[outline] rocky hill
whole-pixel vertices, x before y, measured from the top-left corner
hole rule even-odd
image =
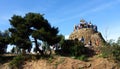
[[[88,44],[90,40],[92,44],[92,46],[102,46],[105,42],[105,41],[100,32],[96,31],[98,32],[95,31],[91,28],[81,28],[83,29],[76,30],[71,33],[69,37],[70,40],[78,39],[79,41],[83,36],[84,38],[84,44]]]
[[[74,26],[74,31],[70,34],[69,39],[71,40],[75,40],[76,39],[80,40],[84,38],[84,44],[86,45],[90,44],[94,47],[98,46],[102,46],[105,42],[105,41],[101,34],[98,30],[97,25],[95,25],[90,22],[89,23],[83,19],[81,19],[79,24]]]

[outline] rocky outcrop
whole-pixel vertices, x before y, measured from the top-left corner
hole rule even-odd
[[[72,40],[76,39],[80,40],[82,36],[83,38],[84,36],[84,44],[88,44],[91,40],[92,44],[92,46],[102,46],[105,42],[105,41],[100,32],[96,31],[95,31],[91,28],[84,28],[76,30],[75,30],[70,34],[69,39]]]

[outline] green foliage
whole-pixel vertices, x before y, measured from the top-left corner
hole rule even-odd
[[[108,57],[112,57],[112,55],[113,47],[109,46],[103,46],[105,47],[101,47],[101,53],[102,53],[101,57],[108,58]]]
[[[0,31],[0,54],[6,53],[7,47],[7,46],[9,43],[9,32],[7,30],[3,32]]]
[[[120,61],[120,46],[115,46],[113,51],[112,52],[113,55],[115,60],[116,60]]]
[[[120,47],[120,36],[117,41],[117,43]]]
[[[22,62],[26,59],[25,58],[23,55],[19,55],[15,57],[14,57],[12,61],[11,61],[9,65],[11,69],[12,68],[15,69],[19,68],[20,65],[24,63]]]
[[[116,61],[120,61],[120,51],[119,38],[118,39],[117,43],[116,43],[112,41],[111,40],[108,44],[107,42],[107,45],[106,45],[101,48],[101,52],[103,54],[101,56],[105,58],[110,58],[116,60]]]
[[[63,44],[61,46],[61,53],[60,51],[61,55],[75,56],[76,57],[80,56],[84,54],[88,54],[88,53],[90,50],[87,48],[83,46],[85,45],[77,40],[65,40]],[[89,52],[91,53],[93,52]]]
[[[34,39],[35,37],[38,41],[38,39],[46,42],[50,45],[52,45],[59,42],[59,37],[57,35],[59,31],[58,32],[58,28],[52,27],[49,23],[43,16],[42,14],[36,13],[28,13],[27,15],[26,13],[25,19],[27,22],[26,23],[30,25],[30,30],[32,30],[31,34]]]
[[[9,29],[10,33],[11,31],[11,44],[13,44],[19,47],[20,48],[25,49],[29,49],[33,46],[31,46],[32,44],[32,40],[31,42],[30,37],[31,35],[34,40],[33,42],[35,43],[36,50],[40,52],[42,54],[44,53],[39,49],[38,40],[44,41],[48,43],[50,45],[51,45],[55,44],[59,42],[61,38],[60,39],[59,35],[57,35],[59,31],[58,32],[58,28],[54,27],[52,27],[48,21],[46,21],[48,20],[44,18],[42,14],[36,13],[35,13],[29,12],[31,13],[27,13],[24,17],[17,15],[13,15],[13,17],[9,20],[12,27],[10,28]]]
[[[83,61],[87,61],[87,57],[88,58],[86,55],[82,55],[75,58]]]
[[[101,56],[105,58],[110,58],[115,60],[120,61],[120,46],[116,45],[112,46],[106,46],[102,48],[101,49],[102,55]]]

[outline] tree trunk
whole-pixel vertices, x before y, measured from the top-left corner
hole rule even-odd
[[[37,40],[38,39],[34,38],[35,42],[36,50],[39,51],[40,54],[43,55],[44,55],[43,51],[39,49],[39,44],[38,46]]]

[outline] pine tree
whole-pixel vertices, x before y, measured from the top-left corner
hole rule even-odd
[[[12,39],[11,43],[14,44],[19,47],[23,49],[29,49],[33,46],[31,46],[32,42],[30,39],[30,37],[31,35],[34,40],[33,42],[35,43],[36,50],[39,51],[40,54],[43,55],[43,51],[39,49],[38,40],[44,41],[48,43],[50,45],[51,45],[55,44],[59,42],[61,38],[60,37],[58,34],[59,30],[58,32],[58,28],[52,27],[48,21],[48,20],[44,18],[42,14],[36,13],[27,13],[24,17],[17,15],[12,15],[14,16],[10,19],[10,23],[12,27],[10,28],[9,29],[10,33],[11,31],[11,41]]]

